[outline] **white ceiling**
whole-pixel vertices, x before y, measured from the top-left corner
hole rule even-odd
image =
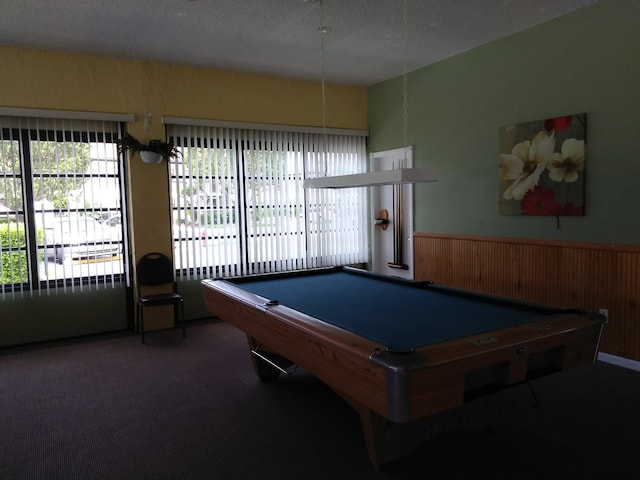
[[[319,81],[322,77],[322,54],[324,50],[324,76],[327,82],[358,86],[369,86],[402,74],[405,67],[402,0],[237,0],[0,0],[0,44],[121,57]],[[422,67],[547,21],[598,1],[594,0],[407,0],[407,41],[406,66],[409,71]],[[318,28],[323,17],[322,24],[332,29],[324,38],[324,49]]]

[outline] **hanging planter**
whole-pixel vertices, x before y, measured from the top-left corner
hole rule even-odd
[[[126,133],[123,138],[117,141],[118,147],[121,154],[127,151],[133,154],[138,153],[144,163],[153,164],[157,164],[164,160],[168,160],[171,158],[178,158],[181,154],[177,147],[171,143],[167,143],[160,140],[152,140],[147,144],[143,144],[130,134]]]
[[[143,150],[138,153],[143,162],[149,164],[155,164],[160,163],[163,159],[163,155],[160,153],[147,150]]]

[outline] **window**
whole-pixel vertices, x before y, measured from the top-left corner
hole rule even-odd
[[[303,190],[303,180],[306,175],[334,175],[366,171],[366,138],[362,135],[343,135],[288,131],[270,131],[212,126],[168,125],[168,135],[181,148],[182,157],[170,161],[171,196],[176,269],[182,278],[196,277],[227,276],[295,270],[315,267],[363,263],[367,261],[368,235],[366,220],[367,197],[365,189]]]
[[[89,285],[107,285],[117,279],[124,271],[124,241],[122,217],[122,167],[115,142],[118,137],[118,123],[111,121],[91,121],[0,117],[0,293],[46,290],[53,287],[74,288],[85,288]]]

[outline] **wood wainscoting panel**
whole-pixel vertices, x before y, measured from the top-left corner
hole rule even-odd
[[[493,237],[451,234],[438,234],[415,232],[414,237],[414,275],[416,280],[427,280],[449,286],[562,307],[583,309],[596,312],[602,309],[608,310],[609,321],[604,332],[601,351],[634,360],[640,360],[640,315],[638,308],[640,293],[640,246],[500,237]]]

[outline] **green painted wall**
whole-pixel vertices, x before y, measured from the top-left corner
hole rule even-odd
[[[16,345],[69,337],[74,337],[110,331],[127,329],[127,291],[125,283],[119,283],[112,288],[93,289],[90,293],[78,287],[63,289],[52,289],[31,295],[27,292],[6,295],[0,303],[0,347]]]
[[[631,244],[640,243],[640,223],[636,219],[636,209],[640,207],[640,55],[640,2],[633,0],[602,0],[595,4],[529,30],[483,46],[434,65],[410,73],[408,79],[408,143],[414,145],[415,166],[432,166],[439,172],[439,183],[415,185],[415,231],[453,233]],[[503,216],[498,214],[498,133],[501,126],[513,123],[522,123],[574,113],[587,113],[585,217],[561,217],[558,229],[555,217]],[[402,81],[400,77],[369,88],[369,109],[370,151],[402,147]]]

